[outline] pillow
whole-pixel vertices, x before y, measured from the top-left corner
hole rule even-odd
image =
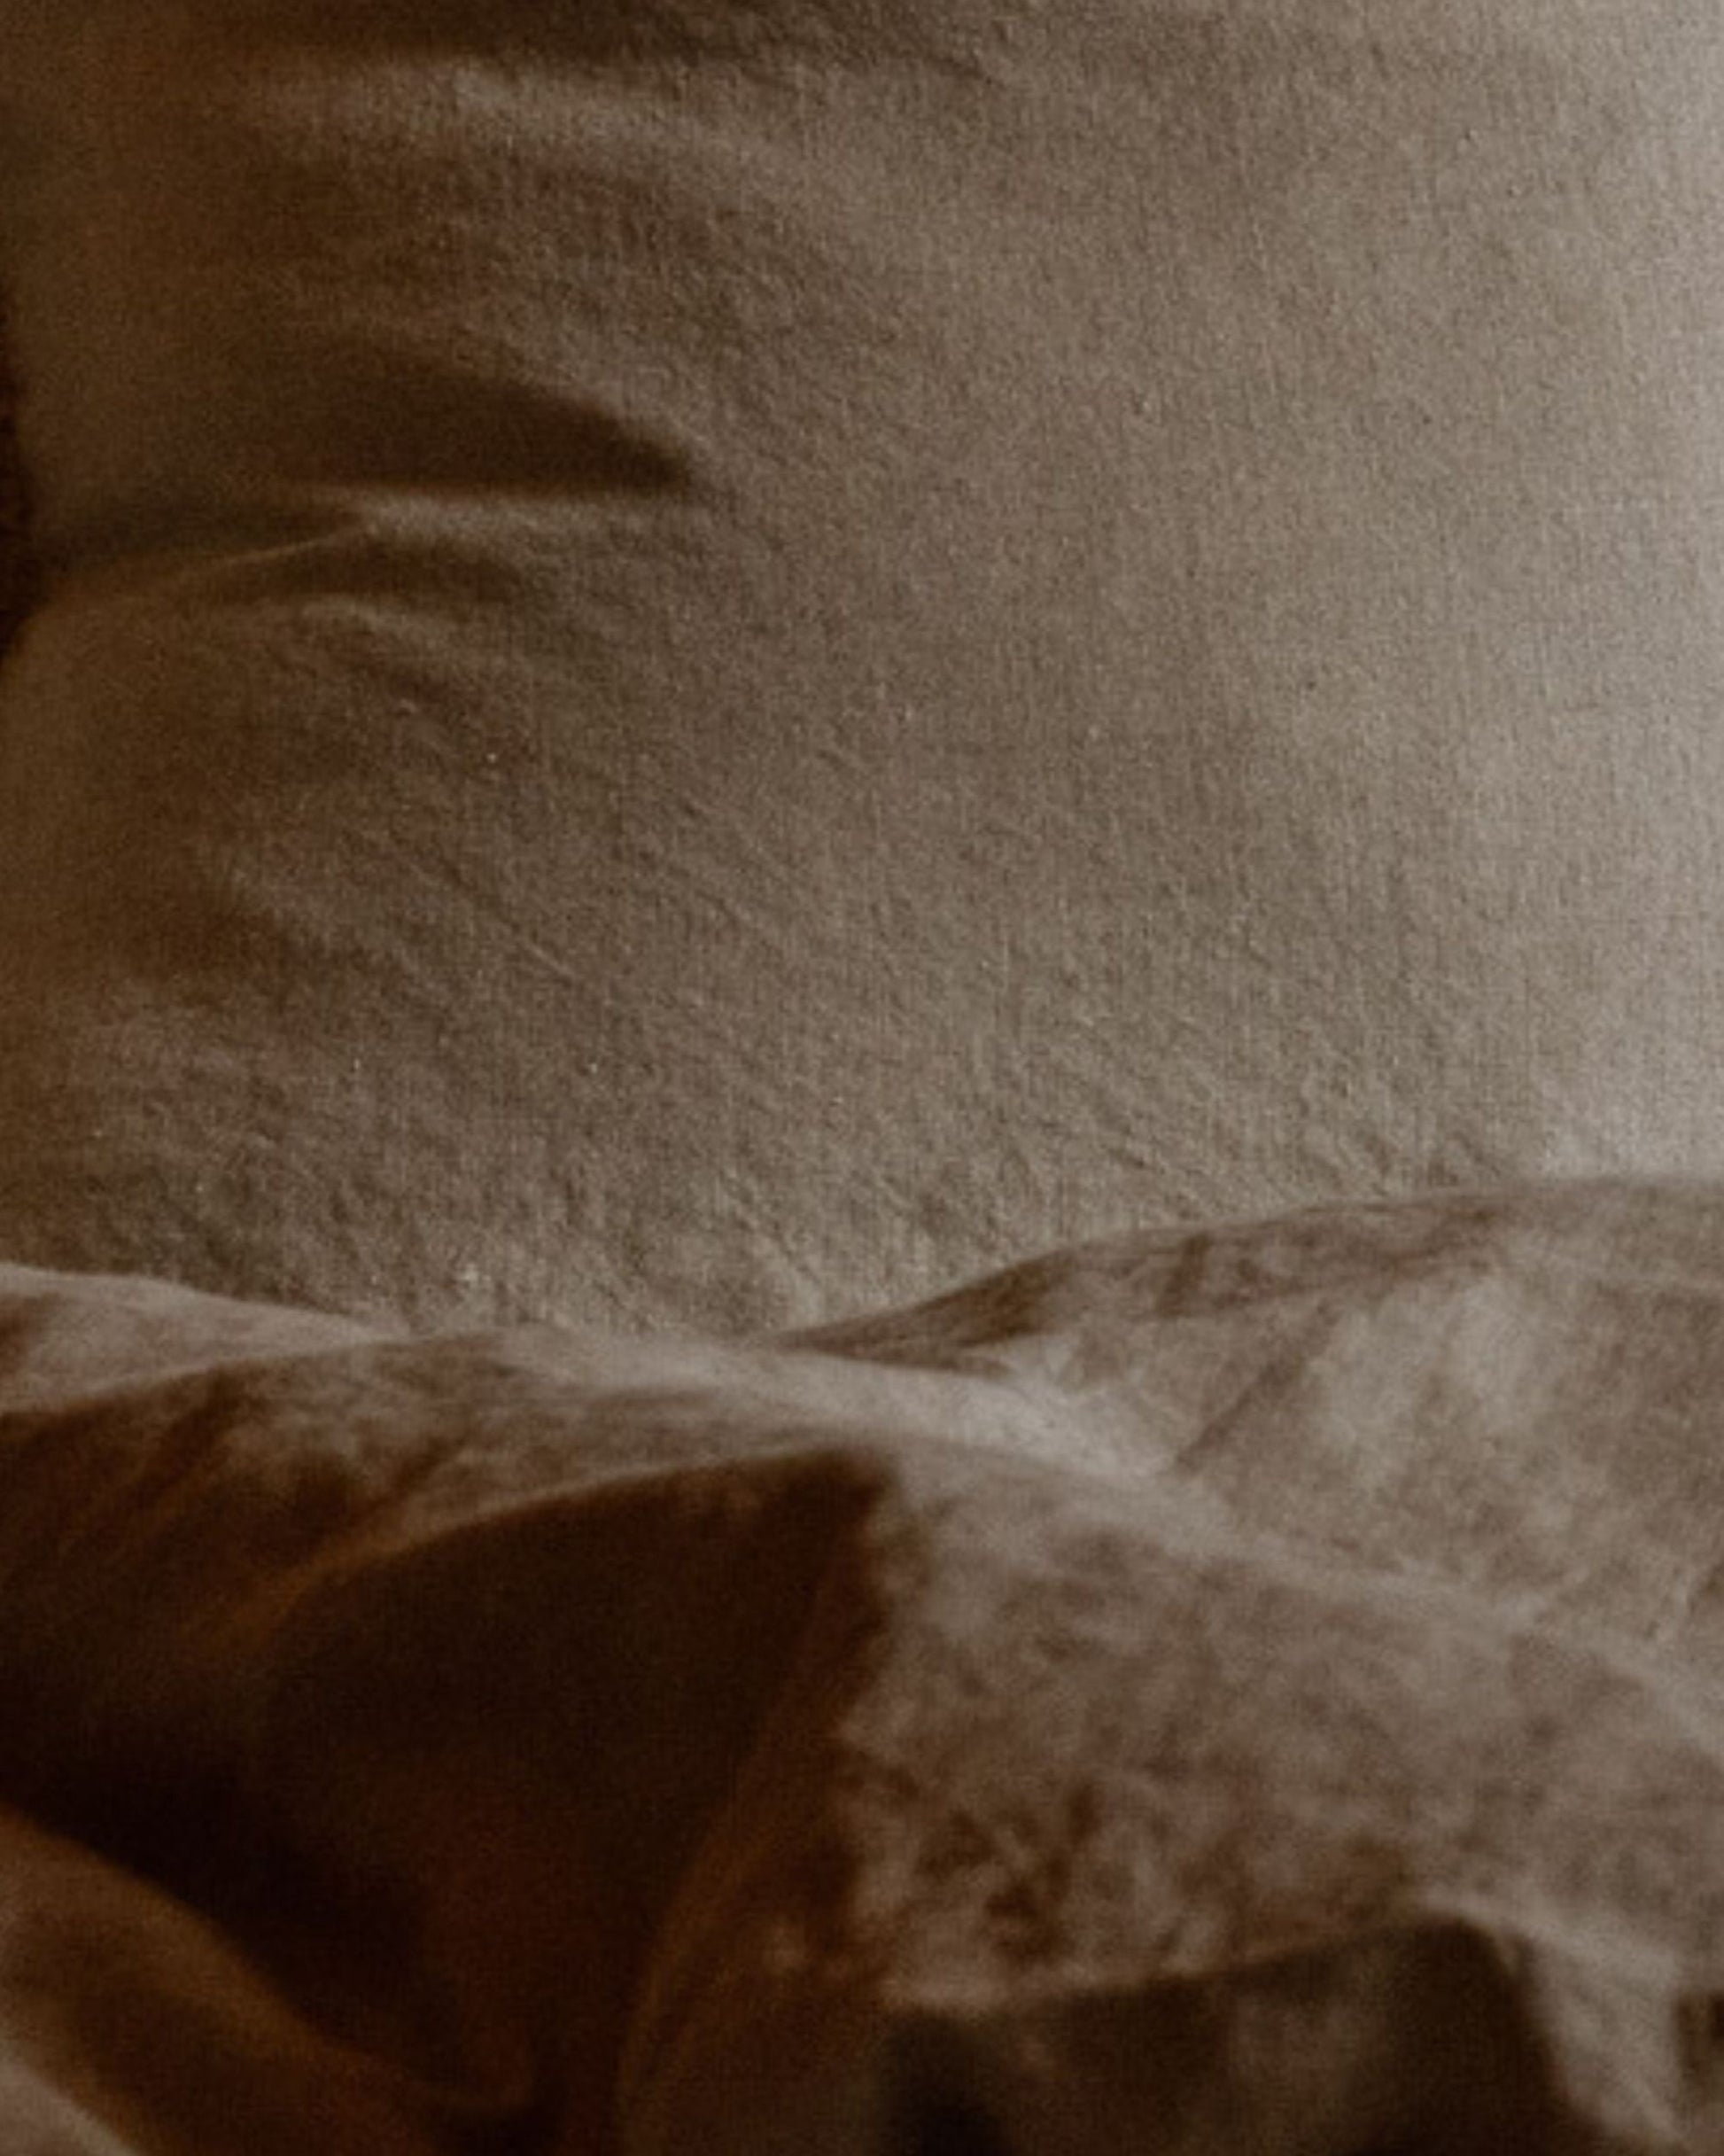
[[[5,678],[0,774],[0,1218],[19,1261],[155,1273],[236,1293],[425,1319],[524,1314],[726,1327],[800,1322],[915,1294],[1020,1250],[1122,1226],[1505,1178],[1724,1165],[1724,751],[1719,541],[1724,55],[1709,11],[1639,0],[1438,0],[1409,12],[1332,0],[1031,1],[562,0],[0,0],[0,280],[11,296],[46,597]]]
[[[742,1344],[540,1329],[426,1338],[120,1281],[0,1270],[0,2118],[53,2117],[33,2149],[419,2155],[479,2148],[1115,2156],[1140,2149],[1661,2155],[1713,2149],[1724,1944],[1724,1597],[1717,1560],[1724,1188],[1603,1187],[1347,1209],[1054,1253],[937,1303],[817,1337]]]

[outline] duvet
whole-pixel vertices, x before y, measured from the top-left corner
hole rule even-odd
[[[1724,1195],[1713,1185],[1616,1181],[1498,1189],[1135,1236],[1070,1249],[908,1310],[751,1343],[547,1328],[415,1334],[118,1278],[0,1271],[0,2144],[30,2154],[901,2152],[912,2156],[1697,2151],[1724,2147]]]

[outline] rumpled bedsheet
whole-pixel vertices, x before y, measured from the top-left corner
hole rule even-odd
[[[418,1336],[137,1280],[0,1269],[0,2147],[21,2156],[227,2151],[371,2156],[889,2151],[922,2156],[1211,2151],[1285,2156],[1724,2149],[1724,1187],[1611,1182],[1469,1192],[1132,1236],[1048,1256],[911,1311],[753,1343],[534,1329]]]

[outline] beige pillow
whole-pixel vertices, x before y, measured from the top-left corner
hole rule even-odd
[[[1724,668],[1717,518],[1724,434],[1724,57],[1711,10],[1639,0],[1290,0],[552,4],[550,0],[0,0],[0,278],[11,293],[49,595],[5,680],[0,721],[0,1215],[10,1255],[357,1309],[778,1323],[905,1296],[1020,1250],[1123,1225],[1526,1174],[1724,1167]]]

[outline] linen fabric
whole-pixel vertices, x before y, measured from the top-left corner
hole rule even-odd
[[[424,1335],[113,1279],[0,1273],[0,2136],[51,2156],[338,2156],[831,2152],[833,2156],[1359,2155],[1693,2156],[1724,2146],[1718,2043],[1724,1983],[1724,1616],[1717,1526],[1724,1457],[1724,1188],[1609,1185],[1467,1195],[1128,1238],[1051,1255],[920,1308],[754,1344],[545,1328]]]
[[[428,1322],[530,1316],[748,1329],[904,1300],[1031,1249],[1122,1228],[1519,1177],[1724,1170],[1720,549],[1724,22],[1699,0],[0,0],[0,236],[45,593],[0,688],[0,1220],[14,1258]]]

